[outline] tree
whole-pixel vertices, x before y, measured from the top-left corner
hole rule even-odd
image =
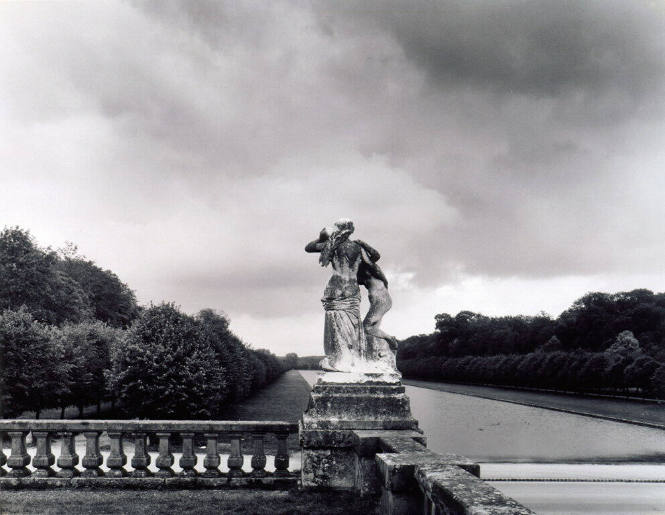
[[[665,398],[665,364],[661,364],[657,370],[653,374],[651,378],[651,388],[654,393],[662,398]]]
[[[629,330],[625,330],[618,334],[613,344],[607,348],[607,352],[627,356],[640,351],[639,341],[635,338],[633,332]]]
[[[112,326],[126,328],[138,315],[138,308],[134,294],[111,270],[103,270],[93,262],[75,254],[75,250],[70,248],[62,253],[64,257],[57,262],[58,268],[76,281],[81,287],[89,300],[91,307],[91,315],[95,318],[107,323]]]
[[[181,312],[171,304],[162,304],[148,308],[142,313],[119,343],[113,357],[113,367],[109,375],[110,385],[127,414],[144,418],[211,418],[220,411],[226,385],[223,368],[219,366],[214,349],[203,328],[195,319]]]
[[[76,405],[79,409],[79,413],[82,418],[84,407],[96,403],[99,411],[100,404],[107,393],[105,374],[111,367],[111,354],[120,337],[119,331],[99,321],[76,324],[67,324],[52,331],[53,335],[62,351],[64,356],[64,361],[70,365],[68,376],[69,391],[60,400],[62,409],[69,405]]]
[[[35,411],[38,417],[42,409],[56,405],[58,399],[68,391],[68,364],[63,362],[60,350],[51,340],[50,329],[35,320],[27,308],[23,307],[15,311],[6,309],[0,315],[0,418],[4,416],[16,416],[27,410]]]
[[[659,367],[659,363],[649,356],[640,356],[624,369],[624,382],[630,387],[635,387],[640,388],[643,392],[652,389],[651,378],[655,372]]]
[[[553,352],[562,350],[562,346],[561,341],[554,335],[548,339],[545,343],[536,349],[537,352]]]
[[[291,369],[296,369],[298,365],[298,357],[297,353],[287,353],[283,360],[285,368],[290,370]]]
[[[92,312],[88,296],[79,283],[64,272],[57,269],[58,255],[49,249],[43,250],[37,246],[29,232],[18,227],[4,229],[0,234],[0,309],[17,309],[24,305],[38,321],[54,324],[59,324],[66,321],[78,322],[91,318]]]
[[[227,387],[224,395],[235,402],[248,396],[251,390],[252,375],[246,348],[238,338],[229,330],[229,321],[225,316],[218,314],[211,309],[204,309],[199,312],[196,318],[212,345],[218,362],[225,372],[227,379]]]

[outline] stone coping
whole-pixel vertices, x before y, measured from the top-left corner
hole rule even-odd
[[[335,372],[328,371],[319,373],[316,384],[376,384],[380,385],[393,384],[399,384],[401,380],[401,373],[372,373],[350,372]]]
[[[450,512],[463,514],[522,515],[535,515],[535,513],[504,494],[489,484],[457,466],[451,465],[446,466],[423,464],[416,467],[415,478],[426,497],[439,509],[443,507]]]
[[[298,433],[298,423],[280,421],[194,421],[160,420],[83,420],[74,419],[68,420],[52,419],[14,419],[10,420],[0,419],[0,432],[25,431],[72,432],[99,431],[144,432],[154,432],[158,431],[171,432],[217,433],[226,432],[287,433]]]
[[[421,430],[394,430],[390,431],[380,430],[357,430],[352,432],[352,436],[351,443],[358,455],[364,457],[374,457],[376,453],[399,452],[398,448],[404,450],[402,446],[413,448],[417,445],[417,448],[425,448],[427,440]],[[400,442],[399,447],[395,442]]]
[[[371,419],[360,420],[335,418],[325,419],[320,418],[304,413],[302,420],[301,432],[312,429],[319,430],[389,430],[417,430],[418,426],[417,420],[411,417],[397,418],[385,418],[381,420]]]
[[[481,472],[478,464],[467,458],[453,454],[440,455],[428,450],[413,450],[396,453],[380,453],[376,455],[376,462],[381,480],[385,488],[393,492],[407,491],[415,486],[416,471],[425,468],[429,470],[446,469],[451,466],[460,467],[477,478]]]

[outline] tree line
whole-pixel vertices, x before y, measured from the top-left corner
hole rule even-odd
[[[654,293],[644,288],[628,292],[608,293],[594,292],[586,294],[555,319],[547,315],[490,317],[464,310],[455,316],[444,313],[435,316],[435,329],[434,333],[412,336],[400,342],[397,355],[398,367],[406,377],[446,381],[468,382],[588,391],[621,392],[665,397],[665,293]]]
[[[111,399],[125,416],[145,418],[213,418],[220,415],[228,404],[244,399],[273,380],[288,367],[288,362],[265,350],[255,350],[246,345],[230,330],[228,318],[207,308],[192,317],[169,303],[146,307],[139,306],[132,291],[112,272],[77,254],[73,244],[58,252],[39,247],[28,231],[13,226],[0,232],[0,417],[16,416],[27,410],[39,413],[46,408],[61,408],[61,417],[66,406],[78,406],[81,415],[84,407]]]

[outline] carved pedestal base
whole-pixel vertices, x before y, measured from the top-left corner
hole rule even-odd
[[[300,435],[302,451],[302,487],[321,487],[344,490],[358,489],[359,457],[354,449],[357,444],[356,430],[417,430],[418,422],[411,416],[410,403],[398,376],[348,374],[337,372],[328,372],[320,375],[311,392],[309,404],[300,423]]]

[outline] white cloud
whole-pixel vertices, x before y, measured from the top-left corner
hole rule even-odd
[[[40,242],[58,247],[67,239],[76,242],[83,253],[116,272],[145,301],[172,300],[190,312],[207,306],[228,312],[239,335],[259,347],[319,341],[319,298],[328,275],[302,247],[325,225],[344,215],[356,221],[357,235],[380,249],[395,301],[385,326],[399,336],[432,330],[434,313],[471,309],[489,314],[557,312],[590,289],[662,288],[665,253],[661,231],[665,128],[663,89],[662,14],[636,5],[590,3],[577,14],[601,24],[589,32],[560,7],[549,5],[546,15],[530,7],[530,24],[521,23],[515,5],[446,2],[444,18],[420,5],[397,20],[370,6],[331,10],[327,4],[212,2],[1,4],[0,14],[0,220],[30,228]],[[533,61],[516,60],[514,41],[523,41]],[[485,66],[490,56],[518,75],[508,76],[495,66]],[[511,28],[510,40],[495,40],[502,26]],[[553,46],[537,47],[543,37],[552,38]],[[494,18],[499,25],[480,30]]]

